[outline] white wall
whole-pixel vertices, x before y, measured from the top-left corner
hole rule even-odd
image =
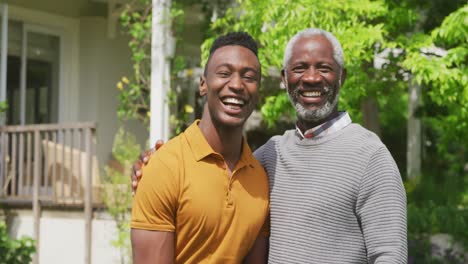
[[[84,215],[83,212],[60,211],[44,210],[42,216],[40,223],[40,247],[39,264],[81,264],[85,263],[84,259],[85,251],[85,235],[84,231],[85,227]],[[111,245],[111,241],[116,238],[117,232],[115,223],[106,213],[94,213],[92,225],[92,263],[120,263],[120,251]],[[25,236],[33,237],[33,224],[34,223],[32,211],[27,209],[8,212],[13,216],[9,218],[10,235],[14,238]]]
[[[120,80],[122,76],[129,76],[132,72],[132,64],[130,58],[131,54],[128,45],[128,38],[117,33],[115,38],[112,39],[107,36],[107,20],[99,17],[84,17],[80,19],[80,79],[79,102],[79,121],[95,121],[98,123],[97,134],[97,154],[101,165],[106,164],[110,157],[113,139],[119,125],[117,117],[118,96],[119,92],[115,84]],[[131,122],[131,132],[135,133],[141,144],[145,143],[148,137],[146,130],[139,122]]]

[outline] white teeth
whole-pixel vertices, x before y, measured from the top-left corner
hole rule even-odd
[[[321,92],[319,91],[310,91],[306,92],[303,92],[302,95],[306,97],[319,97],[321,96]]]
[[[229,97],[224,99],[223,98],[223,103],[228,103],[240,105],[244,105],[246,103],[243,100],[235,98]]]

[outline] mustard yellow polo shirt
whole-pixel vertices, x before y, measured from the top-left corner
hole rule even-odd
[[[176,240],[175,251],[177,263],[241,263],[261,231],[267,233],[267,219],[269,204],[269,193],[267,176],[262,166],[253,156],[248,145],[244,139],[241,157],[230,178],[223,156],[212,150],[198,126],[198,120],[183,133],[168,142],[152,155],[148,165],[143,168],[143,176],[136,192],[132,210],[131,227],[135,229],[175,232]]]

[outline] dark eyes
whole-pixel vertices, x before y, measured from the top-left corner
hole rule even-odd
[[[220,71],[222,72],[218,72],[216,73],[218,76],[223,78],[228,77],[230,76],[230,72],[224,71]]]
[[[309,68],[305,66],[296,66],[298,67],[294,67],[290,70],[294,73],[296,73],[300,74],[305,72],[310,69]],[[329,73],[333,71],[333,69],[331,67],[327,66],[320,66],[316,68],[316,72],[317,71],[321,73]]]
[[[295,73],[302,73],[306,71],[306,67],[295,67],[291,70]]]
[[[245,75],[241,77],[249,81],[256,81],[257,77],[256,79],[256,76],[250,75]]]
[[[246,80],[250,82],[251,81],[256,81],[257,79],[258,78],[254,75],[246,73],[241,76],[241,78]],[[221,72],[217,72],[216,75],[221,78],[228,78],[230,77],[232,73],[228,71],[219,71]]]
[[[323,73],[327,73],[333,71],[330,67],[323,67],[321,68],[320,68],[317,70]]]

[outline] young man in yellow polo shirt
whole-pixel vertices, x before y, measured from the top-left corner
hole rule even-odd
[[[204,74],[200,79],[199,93],[207,99],[201,120],[197,120],[183,133],[171,140],[153,154],[147,166],[143,168],[144,177],[135,195],[132,212],[131,233],[134,263],[240,263],[244,261],[252,263],[265,263],[267,247],[267,219],[269,204],[268,197],[269,193],[267,176],[259,162],[254,158],[248,145],[242,135],[243,125],[252,112],[258,100],[258,89],[260,85],[261,69],[257,54],[257,47],[255,42],[248,34],[236,32],[219,37],[213,44]]]

